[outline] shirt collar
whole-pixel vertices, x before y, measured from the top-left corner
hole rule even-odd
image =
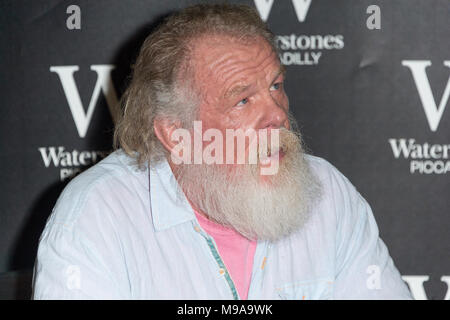
[[[155,164],[151,165],[148,171],[149,178],[150,198],[150,204],[153,223],[156,231],[161,231],[182,223],[195,219],[195,215],[191,206],[187,200],[184,194],[181,190],[166,159],[165,159]]]

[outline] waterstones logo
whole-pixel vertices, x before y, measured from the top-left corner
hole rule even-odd
[[[83,140],[86,136],[92,119],[100,97],[102,95],[104,96],[111,115],[115,123],[120,112],[117,96],[111,77],[111,73],[116,66],[104,64],[99,65],[91,65],[90,70],[96,73],[97,77],[87,108],[83,105],[78,86],[73,75],[81,69],[78,65],[55,66],[50,66],[49,71],[56,74],[61,84],[72,117],[79,136]],[[64,146],[39,147],[38,149],[45,167],[48,168],[52,167],[59,168],[61,181],[68,179],[73,177],[84,169],[94,164],[106,156],[108,152],[93,150],[74,150],[70,151],[66,150]],[[76,6],[71,6],[74,11]]]
[[[73,177],[89,166],[94,164],[104,158],[109,153],[106,151],[79,151],[75,149],[71,151],[67,151],[64,146],[60,146],[56,147],[52,146],[50,147],[42,147],[38,148],[42,158],[45,167],[48,168],[52,167],[60,169],[60,180],[63,181]]]
[[[439,144],[419,143],[414,139],[393,139],[388,140],[392,150],[393,154],[396,159],[402,158],[410,160],[410,173],[429,174],[445,174],[450,172],[450,163],[449,158],[450,148],[450,144]]]
[[[398,139],[393,138],[388,140],[392,150],[393,154],[396,159],[402,158],[410,160],[410,173],[429,174],[445,174],[450,172],[450,163],[449,158],[450,148],[450,144],[433,144],[428,142],[420,143],[413,138],[405,139],[406,138]],[[440,99],[435,97],[433,94],[429,79],[427,75],[426,69],[432,65],[431,60],[403,60],[402,65],[410,70],[426,118],[431,132],[437,132],[450,96],[450,75],[447,81],[444,91]],[[450,61],[448,60],[442,62],[445,67],[450,68]]]
[[[340,34],[333,35],[329,34],[322,35],[320,34],[311,34],[313,35],[303,34],[300,35],[293,34],[289,35],[277,35],[275,38],[276,44],[280,51],[280,60],[283,65],[318,65],[324,51],[327,50],[339,50],[344,48],[344,36]],[[312,4],[312,0],[292,0],[292,7],[299,23],[303,23],[306,20],[308,12]],[[274,4],[274,0],[254,0],[255,6],[262,20],[268,21],[272,7]]]
[[[318,65],[323,52],[326,50],[339,50],[344,48],[344,36],[339,34],[335,35],[298,35],[293,34],[289,35],[277,35],[275,39],[277,47],[281,50],[280,58],[282,65]]]

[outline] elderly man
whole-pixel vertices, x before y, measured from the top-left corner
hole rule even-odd
[[[124,114],[115,131],[115,141],[120,148],[102,161],[71,181],[60,197],[41,237],[35,269],[33,298],[38,299],[351,299],[411,299],[410,294],[381,239],[370,207],[347,179],[325,160],[304,153],[301,141],[288,110],[288,99],[283,88],[284,70],[280,63],[271,33],[252,8],[243,6],[200,5],[191,7],[171,16],[145,40],[135,65],[131,83],[123,98]],[[256,142],[257,163],[249,162]],[[240,131],[255,135],[245,135],[239,148]],[[244,163],[237,161],[244,154]]]

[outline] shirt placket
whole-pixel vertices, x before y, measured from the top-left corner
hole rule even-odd
[[[218,251],[217,246],[213,238],[208,235],[199,225],[193,222],[194,230],[202,235],[206,242],[209,248],[211,253],[215,260],[219,268],[218,271],[220,275],[224,278],[230,290],[234,300],[240,300],[238,292],[229,272],[226,267]]]
[[[252,272],[250,285],[247,298],[249,300],[256,299],[260,299],[263,291],[263,284],[264,274],[266,271],[267,262],[269,261],[268,254],[270,247],[269,241],[258,241],[253,262]]]

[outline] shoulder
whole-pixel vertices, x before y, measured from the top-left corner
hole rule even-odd
[[[309,165],[311,170],[321,182],[323,187],[328,191],[357,192],[355,188],[348,178],[341,173],[335,166],[328,161],[320,157],[314,156],[306,153],[305,158]]]
[[[326,160],[317,156],[305,155],[306,159],[310,166],[311,171],[317,178],[321,184],[322,196],[321,203],[327,208],[326,212],[333,211],[336,219],[337,224],[347,220],[350,224],[360,220],[362,214],[368,205],[366,201],[355,187],[346,176],[339,171],[336,167]]]
[[[146,178],[145,170],[140,170],[134,163],[134,159],[128,156],[122,150],[117,150],[101,161],[72,179],[64,189],[57,201],[48,222],[49,224],[54,223],[63,224],[67,226],[75,223],[84,212],[89,212],[101,210],[101,206],[107,206],[112,207],[124,197],[136,197],[139,192],[144,192],[148,187]]]

